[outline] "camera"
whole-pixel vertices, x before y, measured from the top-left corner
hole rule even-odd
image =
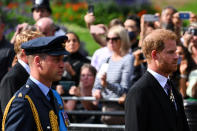
[[[152,22],[160,20],[159,19],[159,17],[155,15],[151,14],[145,14],[144,17],[144,21],[148,22]]]
[[[183,20],[186,20],[190,18],[190,12],[179,12],[179,18]]]
[[[193,28],[189,28],[188,31],[188,33],[192,35],[197,36],[197,29]]]

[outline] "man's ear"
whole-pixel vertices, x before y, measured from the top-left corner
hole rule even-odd
[[[25,50],[23,48],[21,51],[21,56],[26,56]]]
[[[34,59],[35,64],[39,67],[41,66],[41,60],[39,56],[35,56]]]
[[[152,50],[151,55],[152,59],[154,60],[158,59],[157,53],[158,54],[156,50]]]

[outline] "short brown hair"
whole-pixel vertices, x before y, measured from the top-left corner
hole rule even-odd
[[[163,29],[157,29],[153,31],[148,35],[147,35],[143,41],[142,46],[142,50],[144,54],[147,59],[151,59],[151,52],[154,50],[158,51],[159,52],[160,52],[165,48],[164,43],[164,41],[169,40],[175,40],[176,42],[177,38],[177,37],[175,33],[169,30]]]
[[[40,31],[25,30],[21,32],[16,36],[16,39],[14,45],[14,49],[16,54],[19,55],[20,55],[22,49],[21,48],[21,44],[33,39],[36,38],[44,36]]]
[[[91,72],[94,77],[96,77],[97,72],[96,68],[89,64],[83,64],[83,66],[81,68],[81,73],[83,69],[88,68],[90,72]]]

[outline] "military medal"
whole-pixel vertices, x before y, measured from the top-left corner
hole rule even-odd
[[[70,122],[66,111],[62,111],[64,112],[61,112],[64,119],[64,122],[67,127],[70,125]]]
[[[174,96],[171,90],[170,95],[170,99],[174,104],[175,100]]]

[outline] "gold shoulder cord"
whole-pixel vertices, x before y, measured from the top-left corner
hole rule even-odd
[[[43,131],[40,121],[38,113],[36,108],[33,102],[29,96],[27,95],[25,95],[25,97],[28,101],[30,104],[30,105],[33,115],[37,128],[38,131]],[[54,112],[54,111],[51,110],[49,113],[50,121],[52,127],[52,131],[59,131],[59,125],[58,127],[57,117]],[[5,131],[5,124],[6,118],[12,102],[15,98],[15,96],[13,96],[8,103],[5,109],[5,110],[2,122],[2,131]]]
[[[58,121],[57,118],[58,120],[57,116],[57,114],[56,116],[53,110],[50,110],[49,115],[51,125],[52,129],[52,131],[59,131]]]
[[[30,97],[27,95],[25,97],[28,101],[30,103],[31,111],[32,109],[34,119],[37,127],[38,131],[43,131],[42,128],[41,124],[40,123],[39,115],[38,114],[37,109],[36,109],[34,104]],[[5,124],[6,118],[12,102],[15,98],[15,96],[13,96],[8,103],[5,109],[5,110],[2,122],[2,131],[5,131]]]
[[[34,119],[37,127],[38,131],[43,131],[39,117],[37,110],[33,102],[29,96],[27,95],[25,95],[25,98],[29,101],[31,109],[32,109]]]
[[[5,131],[5,121],[10,107],[12,102],[15,98],[15,96],[13,96],[8,103],[5,109],[2,121],[2,131]]]

